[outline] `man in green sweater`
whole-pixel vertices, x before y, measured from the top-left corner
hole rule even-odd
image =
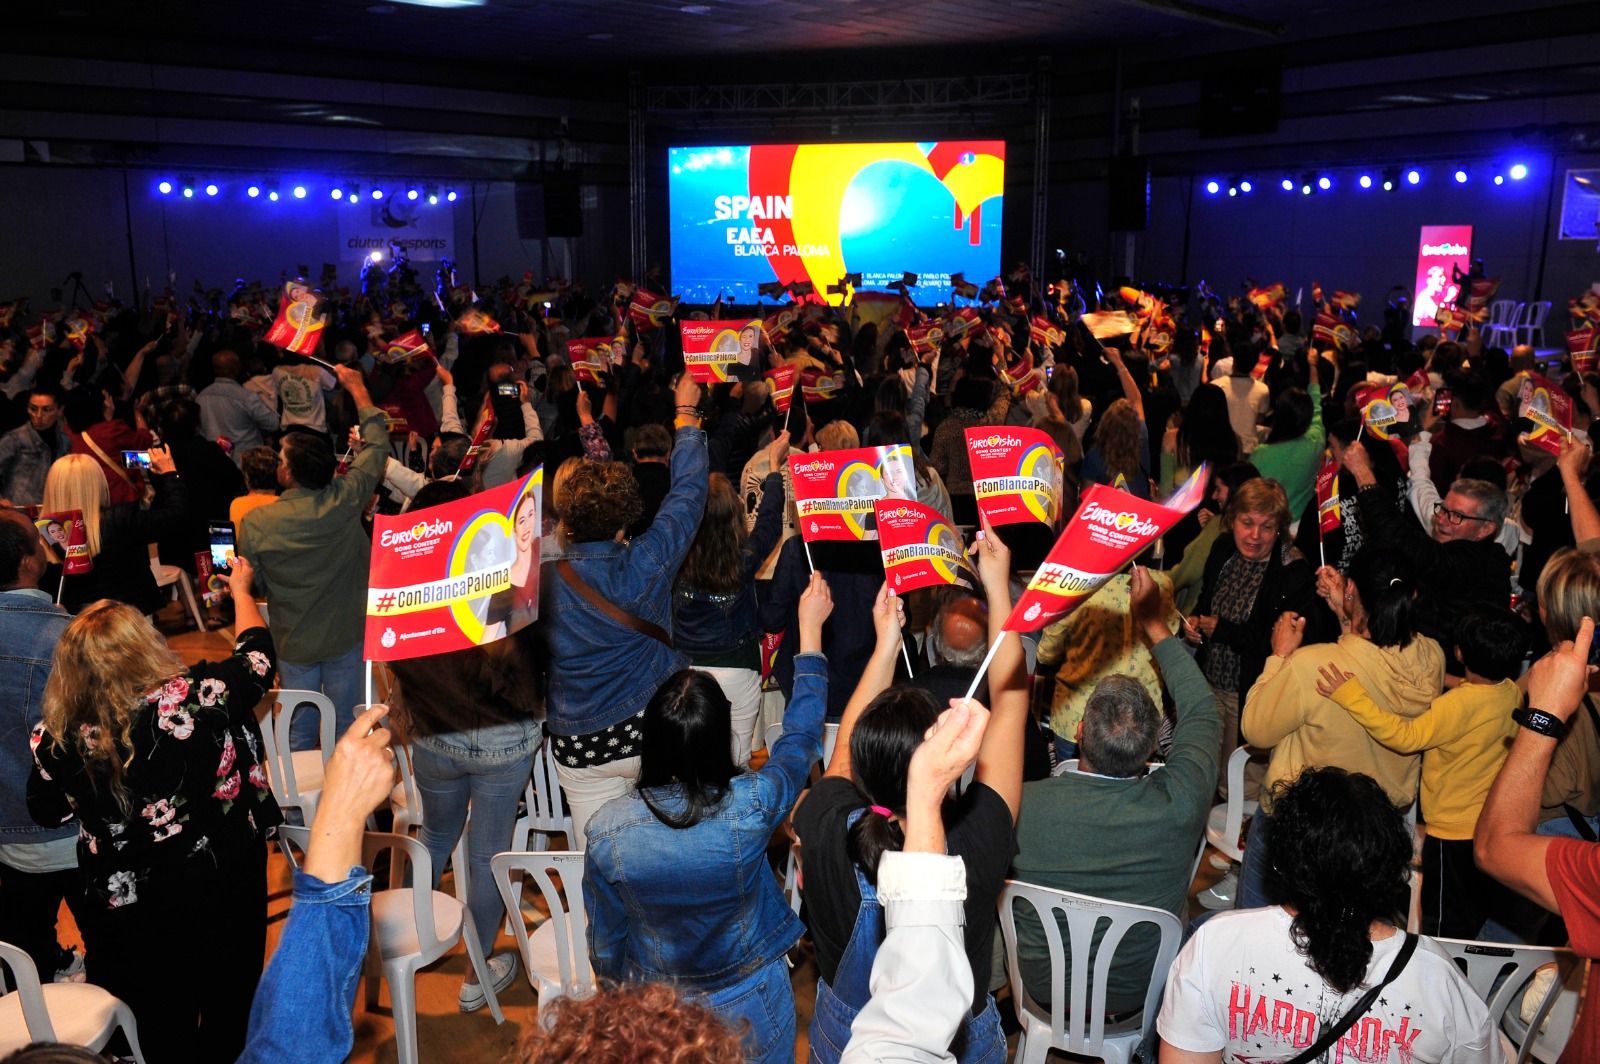
[[[1200,669],[1166,625],[1158,589],[1146,570],[1135,568],[1130,609],[1133,627],[1151,643],[1158,671],[1176,706],[1177,720],[1166,768],[1148,773],[1147,763],[1155,749],[1161,713],[1139,682],[1115,675],[1101,682],[1087,704],[1079,732],[1079,769],[1025,785],[1017,826],[1018,852],[1013,863],[1014,878],[1052,888],[1181,912],[1192,877],[1194,856],[1209,812],[1217,778],[1221,723],[1216,700]],[[1129,1013],[1142,1007],[1160,937],[1154,927],[1147,924],[1130,932],[1120,945],[1109,978],[1106,1009],[1111,1014]],[[1047,1008],[1051,999],[1049,947],[1030,906],[1017,915],[1019,963],[1030,996]],[[1071,968],[1068,928],[1061,922],[1062,941],[1067,950],[1068,994]]]

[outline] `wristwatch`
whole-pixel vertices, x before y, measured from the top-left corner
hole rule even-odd
[[[1539,734],[1559,740],[1565,736],[1568,729],[1567,724],[1558,717],[1545,711],[1533,708],[1525,709],[1519,708],[1514,710],[1511,715],[1513,720],[1522,727]]]

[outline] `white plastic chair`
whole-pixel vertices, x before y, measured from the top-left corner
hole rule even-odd
[[[336,743],[336,714],[331,700],[320,692],[294,689],[275,689],[269,693],[265,715],[259,718],[269,784],[281,810],[297,809],[308,826],[315,816],[317,799],[322,785],[324,766]],[[290,728],[293,711],[300,705],[310,705],[319,716],[320,750],[290,751]]]
[[[1010,987],[1021,1029],[1014,1061],[1018,1064],[1043,1064],[1050,1050],[1101,1058],[1110,1064],[1128,1064],[1152,1030],[1166,977],[1180,945],[1182,930],[1177,918],[1163,909],[1107,900],[1008,879],[998,902]],[[1148,923],[1158,927],[1160,938],[1143,1007],[1137,1016],[1112,1023],[1106,1019],[1107,981],[1115,955],[1129,929]],[[1043,927],[1050,955],[1052,998],[1049,1009],[1037,1003],[1026,990],[1019,965],[1015,909],[1026,902]],[[1070,1004],[1066,999],[1066,948],[1071,948]],[[1064,947],[1057,913],[1066,919],[1070,942]],[[1093,935],[1098,925],[1106,925],[1097,950],[1093,946]],[[1089,967],[1092,948],[1095,954],[1092,975]]]
[[[511,851],[544,851],[550,848],[552,834],[564,834],[569,846],[576,844],[571,816],[567,813],[550,746],[550,741],[547,736],[535,754],[531,778],[525,790],[525,814],[517,819],[513,827]]]
[[[798,866],[799,856],[799,841],[791,841],[783,878],[782,888],[789,901],[792,911],[798,915],[801,910],[801,897]],[[822,753],[820,765],[824,771],[831,760],[834,749],[837,743],[839,727],[838,723],[825,723],[822,738]],[[782,723],[776,723],[768,727],[764,734],[764,742],[769,755],[783,732]]]
[[[595,991],[596,983],[588,952],[586,912],[582,892],[584,853],[576,851],[505,852],[493,856],[490,867],[507,912],[518,916],[513,922],[513,931],[528,979],[537,995],[539,1021],[544,1021],[548,1005],[563,997],[585,998]],[[538,886],[551,916],[529,933],[522,911],[521,899],[524,886],[530,877]]]
[[[504,1019],[467,905],[450,895],[418,886],[374,891],[371,896],[371,935],[367,960],[366,1005],[369,1012],[378,1006],[379,990],[375,967],[380,964],[384,980],[389,982],[398,1064],[419,1064],[416,1022],[415,977],[418,970],[439,959],[462,940],[495,1022],[502,1025]],[[432,883],[432,865],[426,850],[417,839],[394,833],[368,832],[363,837],[363,864],[371,869],[380,853],[388,851],[392,870],[404,860],[411,864],[413,884]],[[278,829],[292,864],[296,867],[309,842],[309,828],[284,825]]]
[[[1514,341],[1514,328],[1523,304],[1513,300],[1498,300],[1491,303],[1489,309],[1489,316],[1483,328],[1483,339],[1486,346],[1510,346]]]
[[[181,590],[184,602],[197,628],[202,632],[206,631],[205,621],[199,609],[194,587],[187,574],[181,567],[161,564],[157,544],[151,543],[148,548],[151,569],[158,588],[171,588],[171,599],[177,601]]]
[[[118,1028],[125,1034],[135,1064],[144,1064],[134,1016],[127,1005],[104,989],[88,983],[40,983],[36,967],[26,951],[8,943],[0,942],[0,960],[9,968],[16,991],[4,994],[4,983],[0,983],[0,1053],[4,1056],[33,1042],[58,1042],[100,1052]]]
[[[1543,326],[1552,305],[1548,300],[1534,303],[1525,304],[1513,332],[1513,339],[1518,344],[1526,344],[1537,347],[1544,343]]]
[[[1589,971],[1589,962],[1574,957],[1572,965],[1564,966],[1559,962],[1554,963],[1549,984],[1538,998],[1529,1022],[1524,1021],[1523,1012],[1528,1003],[1525,997],[1520,1008],[1514,1000],[1501,1022],[1501,1030],[1520,1048],[1516,1064],[1538,1061],[1542,1064],[1555,1064],[1565,1050],[1581,1007],[1584,981]],[[1537,970],[1526,991],[1531,994],[1540,976]]]
[[[1242,861],[1243,852],[1239,841],[1245,815],[1255,815],[1259,808],[1259,801],[1244,800],[1244,767],[1250,756],[1250,748],[1241,745],[1230,755],[1227,765],[1228,801],[1213,807],[1208,817],[1205,836],[1207,842],[1235,863]]]
[[[1516,1015],[1528,983],[1539,968],[1550,963],[1557,966],[1558,978],[1552,985],[1531,1025],[1536,1031],[1553,1009],[1567,982],[1578,976],[1570,993],[1575,997],[1581,983],[1583,962],[1568,949],[1439,938],[1436,942],[1448,952],[1471,986],[1488,1007],[1491,1023],[1498,1027]],[[1545,1033],[1546,1038],[1564,1043],[1571,1029],[1569,1024],[1566,1028]],[[1521,1037],[1513,1037],[1520,1045],[1526,1038],[1529,1027],[1516,1018]],[[1518,1061],[1528,1061],[1534,1047],[1531,1040],[1523,1048]]]

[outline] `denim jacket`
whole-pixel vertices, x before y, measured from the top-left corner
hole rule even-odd
[[[48,593],[28,588],[0,593],[0,844],[43,843],[74,836],[77,832],[76,822],[62,827],[38,827],[26,805],[26,787],[33,768],[29,736],[41,718],[43,689],[51,671],[53,648],[72,617],[53,603]]]
[[[552,571],[542,576],[540,616],[544,623],[550,670],[546,728],[558,736],[585,735],[614,725],[640,712],[665,678],[686,665],[685,654],[619,624],[594,608]],[[703,430],[680,428],[671,457],[672,485],[648,531],[626,544],[608,540],[571,544],[563,554],[585,582],[609,602],[670,632],[672,624],[672,585],[703,517],[708,487],[708,451]]]
[[[69,441],[60,423],[46,436],[39,435],[30,422],[26,422],[0,437],[0,496],[9,499],[14,506],[35,505],[42,502],[44,485],[49,467],[57,459],[68,453]]]
[[[776,545],[781,532],[786,499],[780,473],[772,472],[765,480],[761,505],[753,528],[741,554],[740,571],[744,586],[737,591],[721,594],[693,588],[680,578],[674,589],[673,628],[676,646],[697,662],[724,654],[744,644],[758,641],[761,633],[757,602],[753,580],[757,569]],[[747,667],[758,668],[759,658],[753,655]]]
[[[820,737],[826,704],[827,662],[820,653],[796,657],[794,696],[787,709],[783,734],[761,772],[736,775],[722,804],[693,827],[675,830],[659,820],[636,792],[608,803],[589,821],[583,886],[590,952],[597,975],[618,980],[669,981],[690,990],[708,994],[735,984],[781,957],[802,936],[803,926],[787,904],[765,857],[770,836],[790,811],[821,752]],[[674,788],[659,788],[652,795],[666,812],[680,811],[683,801]]]
[[[236,1064],[279,1064],[289,1060],[304,1064],[338,1064],[349,1056],[354,1040],[352,1021],[357,983],[368,942],[372,876],[356,866],[345,880],[332,885],[299,871],[294,872],[294,899],[282,936],[256,991],[250,1015],[245,1047]]]

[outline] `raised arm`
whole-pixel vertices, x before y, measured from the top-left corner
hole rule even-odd
[[[384,413],[374,406],[360,370],[341,365],[337,369],[336,376],[357,407],[362,448],[344,478],[335,477],[333,485],[341,502],[358,502],[363,509],[380,484],[388,456],[389,434]]]
[[[1474,837],[1474,856],[1479,868],[1553,912],[1559,907],[1546,867],[1547,853],[1554,839],[1536,834],[1542,788],[1558,739],[1521,727],[1479,816]],[[1568,723],[1585,695],[1590,669],[1588,658],[1595,625],[1592,619],[1584,617],[1575,642],[1565,642],[1535,663],[1528,677],[1528,706]]]
[[[1009,549],[985,520],[972,549],[988,604],[989,646],[995,649],[988,674],[991,717],[977,759],[976,780],[990,787],[1007,803],[1014,822],[1021,802],[1025,731],[1029,715],[1027,680],[1020,640],[1016,633],[1005,631],[1004,624],[1011,611]]]
[[[843,711],[832,756],[824,775],[847,778],[851,776],[850,741],[855,725],[868,705],[893,683],[894,673],[903,635],[904,605],[885,582],[880,589],[873,605],[872,616],[876,637],[875,645],[856,688]]]
[[[763,799],[763,807],[774,815],[773,827],[789,813],[805,784],[811,768],[821,756],[821,737],[827,705],[828,664],[822,652],[822,627],[833,607],[829,586],[821,573],[813,573],[797,607],[798,649],[795,661],[793,694],[785,714],[783,733],[770,752],[769,760],[759,774],[772,800]]]
[[[1584,478],[1592,453],[1590,445],[1568,436],[1557,462],[1568,502],[1574,540],[1580,544],[1600,537],[1600,511],[1588,493]]]
[[[1145,419],[1145,414],[1142,396],[1134,379],[1124,362],[1120,351],[1114,347],[1108,347],[1104,350],[1116,373],[1123,390],[1124,395],[1141,421]]]

